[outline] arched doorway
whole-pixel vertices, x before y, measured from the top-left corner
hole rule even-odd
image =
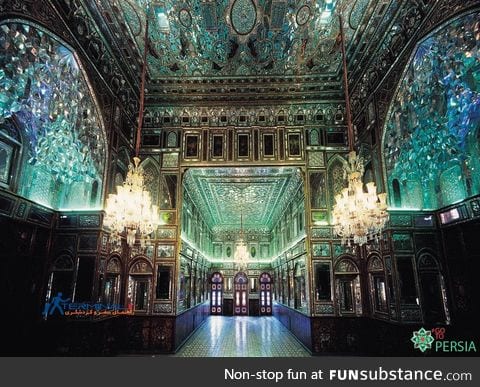
[[[381,316],[384,315],[384,316],[388,314],[387,294],[387,289],[385,275],[385,271],[383,263],[381,259],[378,255],[371,255],[368,259],[367,269],[368,267],[369,288],[370,292],[371,302],[373,313]]]
[[[259,278],[260,286],[260,315],[272,315],[272,281],[271,276],[267,273],[262,273]]]
[[[121,262],[119,256],[113,255],[109,260],[107,264],[107,268],[103,288],[103,302],[110,305],[114,304],[118,305],[120,302],[120,295],[121,273]]]
[[[239,272],[235,275],[234,282],[234,315],[248,315],[248,279],[247,275],[243,272]]]
[[[221,273],[216,272],[212,274],[211,281],[211,315],[222,315],[222,311],[223,289],[223,277]]]
[[[75,267],[73,260],[71,256],[67,254],[62,254],[53,263],[49,278],[48,288],[46,300],[48,302],[50,298],[56,296],[60,291],[64,298],[69,298],[72,296],[73,280],[73,276]]]
[[[338,313],[341,316],[357,315],[358,316],[362,314],[362,309],[359,272],[358,268],[351,258],[344,257],[344,258],[339,259],[335,266],[335,284]]]
[[[150,300],[152,284],[153,270],[151,265],[147,258],[142,256],[134,261],[129,271],[128,287],[127,294],[127,305],[129,310],[132,310],[136,313],[145,314],[150,311]]]

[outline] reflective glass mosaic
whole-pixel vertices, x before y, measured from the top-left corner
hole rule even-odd
[[[149,59],[150,68],[154,78],[174,77],[268,75],[283,75],[312,74],[337,71],[340,61],[339,50],[332,50],[339,30],[338,20],[334,12],[342,10],[346,20],[345,24],[347,36],[351,37],[361,21],[370,0],[326,0],[322,1],[266,0],[227,0],[207,1],[197,0],[187,1],[166,0],[154,3],[150,11],[150,39],[152,43]],[[105,9],[115,15],[120,9],[132,37],[143,52],[143,31],[147,0],[124,1],[116,0],[97,0]]]
[[[403,76],[389,113],[384,140],[384,155],[389,187],[391,206],[417,208],[438,208],[453,203],[480,192],[479,128],[480,124],[480,13],[474,13],[456,20],[436,31],[419,44]]]
[[[105,138],[99,115],[87,83],[74,53],[41,29],[25,24],[9,22],[0,25],[0,123],[13,120],[21,133],[22,151],[26,156],[20,162],[21,179],[22,195],[34,201],[56,208],[81,208],[98,206],[101,198],[101,189],[105,160]]]
[[[242,215],[244,228],[251,231],[268,233],[276,223],[290,201],[297,191],[302,181],[299,171],[295,168],[217,168],[213,169],[191,169],[185,176],[184,184],[186,189],[200,210],[209,226],[214,232],[223,231],[238,231]]]

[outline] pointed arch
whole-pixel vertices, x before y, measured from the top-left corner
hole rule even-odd
[[[335,195],[341,192],[342,189],[347,187],[347,183],[346,179],[344,175],[344,167],[347,162],[341,155],[335,154],[328,162],[327,167],[328,189],[328,201],[330,213],[333,208]]]
[[[374,253],[375,254],[370,254],[367,259],[367,269],[369,272],[374,271],[382,271],[384,270],[384,266],[383,262],[381,258],[378,254]]]
[[[336,274],[341,273],[353,273],[358,274],[359,270],[357,265],[353,259],[353,257],[348,255],[344,255],[337,258],[337,259],[334,266],[334,271]]]
[[[478,27],[478,19],[480,14],[477,10],[449,20],[418,42],[402,74],[387,112],[381,138],[384,177],[391,202],[395,199],[392,193],[395,180],[400,183],[402,200],[402,205],[414,208],[440,208],[480,193],[480,185],[471,183],[480,181],[479,160],[478,148],[471,146],[472,133],[476,131],[480,125],[478,106],[474,101],[480,96],[474,80],[480,73],[474,63],[478,63],[479,55],[480,37],[475,32]],[[464,36],[470,36],[469,49],[465,49]],[[460,30],[465,32],[462,34],[452,33]],[[443,60],[446,56],[455,60]]]
[[[160,172],[160,167],[157,161],[151,157],[147,157],[141,164],[142,169],[143,168],[145,180],[145,185],[147,190],[150,194],[151,200],[153,205],[158,205],[159,197],[159,186],[161,177]]]
[[[99,200],[91,201],[92,183],[96,181],[103,186],[95,188],[103,195],[107,161],[107,140],[103,118],[99,103],[78,55],[69,45],[56,35],[31,21],[19,19],[5,19],[0,22],[1,27],[0,34],[5,41],[4,49],[0,54],[0,68],[8,68],[15,60],[17,69],[5,73],[6,82],[0,88],[0,94],[6,96],[0,110],[0,121],[13,117],[26,141],[22,141],[22,150],[25,156],[17,166],[20,176],[17,193],[35,202],[55,208],[90,208],[97,205]],[[20,45],[11,39],[23,40],[24,44]],[[30,55],[33,51],[42,53],[42,55]]]
[[[125,174],[128,169],[128,165],[130,164],[130,153],[126,147],[121,147],[118,152],[117,157],[117,166],[119,166]]]

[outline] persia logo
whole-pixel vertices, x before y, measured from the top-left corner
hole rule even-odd
[[[428,349],[432,349],[432,344],[435,340],[432,334],[431,330],[426,330],[422,327],[420,330],[416,331],[413,332],[413,336],[410,340],[414,343],[414,348],[418,349],[422,352],[424,352]]]

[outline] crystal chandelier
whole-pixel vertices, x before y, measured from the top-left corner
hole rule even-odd
[[[241,270],[247,268],[249,260],[249,255],[247,245],[244,238],[243,223],[243,213],[241,213],[241,227],[240,234],[239,238],[236,243],[234,255],[234,262],[236,267]]]
[[[343,64],[343,76],[345,93],[349,148],[348,163],[345,164],[344,175],[348,180],[348,188],[344,188],[341,193],[335,195],[335,203],[332,214],[334,229],[334,233],[341,238],[342,244],[350,246],[352,242],[359,245],[365,244],[370,240],[378,238],[388,219],[386,199],[386,193],[381,193],[377,195],[377,189],[374,182],[370,182],[366,184],[367,192],[364,192],[362,178],[364,171],[363,159],[356,154],[353,145],[353,128],[352,123],[349,96],[344,36],[342,16],[339,14],[340,23],[341,45]]]
[[[117,193],[109,195],[106,204],[106,212],[105,223],[113,232],[112,236],[114,240],[122,236],[126,238],[127,243],[131,248],[135,243],[138,238],[143,247],[148,240],[150,235],[160,223],[158,213],[158,207],[152,204],[150,194],[145,186],[145,178],[143,169],[140,165],[139,153],[144,106],[146,70],[147,62],[148,28],[148,16],[147,18],[145,32],[145,46],[143,60],[140,95],[140,102],[137,133],[136,140],[136,152],[127,174],[125,182],[121,186],[117,186]]]
[[[370,182],[366,184],[367,192],[363,191],[363,183],[361,179],[364,171],[362,158],[356,155],[355,151],[350,151],[348,158],[348,164],[346,164],[344,173],[348,179],[348,188],[344,188],[341,193],[335,196],[335,204],[332,215],[333,215],[334,231],[342,240],[342,244],[346,244],[350,245],[353,240],[354,244],[362,245],[367,243],[367,241],[377,238],[384,227],[388,218],[386,199],[386,193],[381,193],[377,195],[376,187],[374,182]]]
[[[114,237],[125,235],[128,245],[133,246],[137,238],[137,233],[142,244],[155,229],[155,227],[159,224],[158,209],[157,205],[152,205],[150,193],[146,189],[144,183],[144,175],[143,168],[139,165],[141,160],[137,157],[133,157],[134,164],[130,164],[126,179],[122,186],[117,186],[117,193],[109,195],[106,205],[106,214],[105,223],[113,232]]]

